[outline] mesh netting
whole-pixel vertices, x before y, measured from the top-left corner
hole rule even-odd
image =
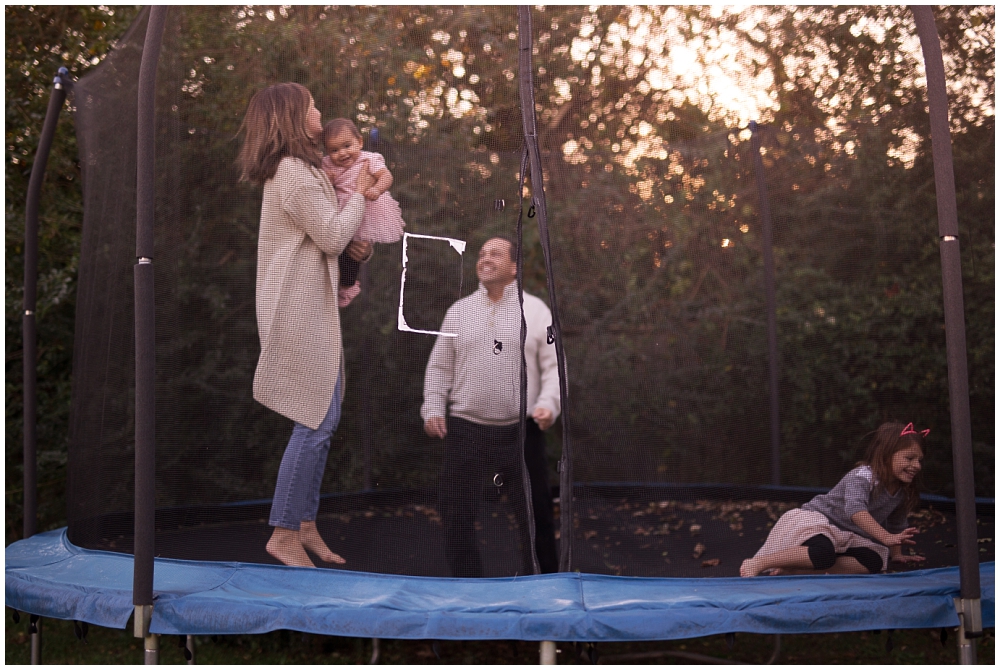
[[[940,437],[949,434],[946,378],[927,376],[944,354],[939,277],[925,268],[934,227],[906,219],[898,143],[884,122],[892,109],[834,125],[806,118],[748,128],[748,120],[773,118],[776,101],[757,97],[753,52],[726,56],[735,73],[724,91],[756,102],[726,111],[684,93],[685,75],[676,73],[689,40],[679,14],[656,10],[536,11],[535,68],[554,277],[566,356],[568,429],[528,430],[529,458],[518,449],[520,378],[519,319],[472,321],[496,308],[478,288],[476,254],[494,236],[517,238],[518,214],[524,209],[524,293],[549,301],[530,189],[519,190],[523,142],[514,8],[241,8],[170,9],[159,65],[156,108],[156,368],[157,556],[267,562],[268,514],[292,421],[253,401],[253,379],[260,351],[254,300],[262,190],[238,181],[236,133],[252,95],[270,84],[292,80],[307,86],[324,118],[350,117],[362,131],[365,149],[384,156],[408,232],[404,274],[402,241],[379,245],[359,273],[360,294],[340,312],[344,362],[342,414],[322,477],[318,530],[350,569],[421,575],[513,575],[534,572],[533,543],[541,569],[554,569],[548,548],[556,539],[545,507],[564,437],[573,448],[573,570],[634,575],[729,575],[760,546],[778,514],[813,495],[802,487],[831,487],[861,457],[864,435],[885,419],[918,417]],[[102,65],[75,86],[74,97],[86,201],[79,287],[71,443],[70,538],[80,546],[132,551],[134,380],[132,266],[135,262],[135,129],[137,81],[146,21],[145,12]],[[484,425],[448,421],[450,440],[427,436],[420,410],[435,334],[458,299],[472,300],[455,351],[491,349],[474,368],[453,371],[494,414]],[[780,458],[771,437],[766,287],[775,286]],[[921,547],[941,565],[956,561],[945,548],[953,523],[937,510],[921,510],[916,522],[933,535]],[[951,456],[942,438],[928,455],[926,486],[946,493]],[[774,277],[763,271],[764,210],[773,225]]]

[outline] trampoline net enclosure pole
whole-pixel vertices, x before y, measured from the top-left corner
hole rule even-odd
[[[532,205],[537,211],[539,234],[545,266],[547,290],[552,318],[550,337],[554,342],[559,376],[559,393],[562,410],[560,417],[562,429],[562,456],[559,462],[560,520],[559,571],[568,571],[572,570],[573,504],[572,455],[569,424],[568,387],[564,345],[562,340],[550,244],[543,174],[536,128],[533,67],[532,60],[533,38],[530,6],[518,6],[518,29],[519,59],[518,66],[521,109],[526,148],[530,165]]]
[[[761,157],[761,141],[759,124],[752,120],[749,125],[752,134],[751,139],[752,162],[759,202],[759,209],[762,227],[762,249],[766,306],[768,366],[770,422],[771,462],[771,483],[776,486],[781,485],[780,445],[779,365],[776,314],[777,308],[775,284],[775,267],[773,250],[772,219],[764,166]]]
[[[135,635],[147,639],[146,663],[157,656],[156,650],[149,647],[149,618],[152,611],[155,526],[155,310],[152,260],[155,198],[154,177],[156,73],[167,9],[159,6],[150,10],[140,69],[138,91],[137,188],[136,255],[138,262],[134,267],[135,299],[135,525],[133,603],[136,607]]]
[[[37,296],[38,268],[38,214],[41,191],[48,159],[60,112],[66,97],[64,82],[69,83],[67,68],[60,68],[54,82],[30,177],[26,202],[24,274],[24,294],[22,327],[23,349],[23,535],[27,539],[37,532],[37,328],[35,315]]]
[[[516,231],[516,279],[519,309],[521,314],[519,333],[520,360],[519,373],[519,414],[517,447],[521,457],[521,473],[522,485],[526,494],[526,511],[532,568],[533,574],[540,574],[541,570],[538,560],[535,541],[536,523],[534,517],[532,502],[532,490],[524,456],[526,443],[527,415],[527,368],[525,354],[525,347],[527,335],[527,324],[524,315],[523,274],[523,206],[519,208]],[[527,166],[527,157],[526,152],[522,156],[519,177],[518,192],[518,203],[522,202],[524,177]]]
[[[958,539],[961,598],[958,605],[965,635],[972,638],[982,636],[979,569],[967,360],[964,307],[954,171],[952,153],[945,74],[940,42],[931,6],[912,6],[925,63],[940,241],[946,341],[946,347],[952,438],[952,453],[955,483],[956,528]]]

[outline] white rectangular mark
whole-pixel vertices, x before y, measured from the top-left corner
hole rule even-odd
[[[415,329],[409,327],[406,322],[403,311],[405,285],[408,259],[407,254],[407,246],[408,238],[415,238],[445,241],[461,255],[465,252],[466,242],[458,239],[444,237],[404,233],[402,249],[402,266],[400,296],[398,312],[398,330],[405,332],[410,332],[422,334],[437,335],[448,337],[457,337],[456,333]]]

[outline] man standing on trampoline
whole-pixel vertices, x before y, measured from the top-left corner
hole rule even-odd
[[[476,516],[485,501],[502,496],[514,503],[523,498],[521,458],[518,449],[520,398],[520,335],[521,315],[516,282],[517,267],[514,242],[504,237],[489,238],[480,250],[476,267],[480,285],[476,292],[450,306],[440,330],[444,333],[456,333],[455,337],[439,335],[427,364],[421,413],[427,435],[445,440],[439,499],[445,535],[445,552],[453,577],[482,577],[483,570],[476,537]],[[551,492],[548,485],[544,431],[552,425],[560,410],[557,361],[554,346],[547,343],[546,329],[551,323],[551,312],[541,299],[523,293],[523,311],[527,329],[525,347],[528,416],[523,461],[528,470],[534,516],[536,554],[542,574],[558,571]],[[531,570],[530,552],[524,560],[526,572]]]

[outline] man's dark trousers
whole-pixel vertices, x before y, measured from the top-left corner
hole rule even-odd
[[[532,574],[524,494],[521,475],[522,461],[517,452],[518,425],[488,426],[449,416],[439,492],[439,502],[445,537],[445,551],[451,573],[455,577],[483,577],[483,568],[475,530],[476,519],[481,508],[488,502],[493,509],[498,507],[517,519],[520,560],[519,574]],[[527,466],[532,493],[531,497],[536,529],[536,555],[542,572],[557,572],[558,562],[554,532],[553,510],[545,456],[545,436],[533,419],[526,421],[526,437],[523,463]],[[502,485],[497,488],[495,479],[498,474],[502,479]]]

